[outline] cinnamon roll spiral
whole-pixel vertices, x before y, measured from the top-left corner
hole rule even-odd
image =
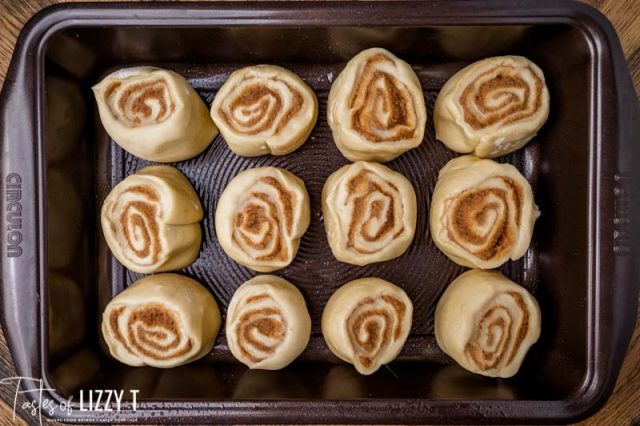
[[[300,241],[310,222],[309,198],[304,184],[301,180],[286,170],[272,167],[259,167],[242,172],[232,180],[221,195],[216,211],[215,223],[218,240],[226,253],[239,263],[259,272],[269,272],[284,268],[291,263],[297,252]]]
[[[524,289],[497,272],[476,269],[466,272],[451,283],[438,303],[435,315],[435,335],[440,348],[468,371],[492,377],[511,377],[517,372],[530,346],[538,340],[540,333],[540,311],[536,300]]]
[[[139,67],[119,70],[109,75],[93,88],[103,126],[112,139],[131,154],[150,161],[171,162],[189,159],[199,154],[210,144],[218,132],[208,113],[207,107],[189,83],[180,75],[172,71],[151,67]]]
[[[114,187],[103,203],[101,218],[103,233],[111,251],[121,263],[129,269],[141,273],[151,273],[181,269],[192,263],[198,255],[201,241],[201,232],[199,223],[203,217],[203,212],[198,196],[188,180],[176,169],[170,166],[149,166],[128,177]]]
[[[400,352],[410,331],[412,321],[413,305],[404,290],[384,280],[376,278],[364,278],[349,282],[336,291],[329,300],[324,310],[322,318],[322,330],[326,343],[334,354],[341,359],[354,365],[360,374],[369,375],[378,370],[381,365],[391,362]]]
[[[490,269],[498,267],[510,259],[514,260],[522,257],[530,245],[534,224],[539,214],[530,185],[522,175],[513,166],[471,156],[462,156],[450,161],[440,172],[432,197],[430,216],[431,235],[436,245],[453,261],[463,266]]]
[[[311,89],[295,74],[284,68],[268,65],[258,65],[240,69],[234,72],[220,89],[212,105],[211,115],[232,151],[242,156],[257,156],[266,154],[285,155],[299,148],[307,139],[317,120],[317,98]]]
[[[359,160],[385,162],[391,160],[408,150],[416,147],[422,142],[426,124],[426,109],[422,90],[418,78],[409,65],[386,50],[378,48],[365,50],[350,60],[333,84],[328,99],[327,112],[335,143],[344,156],[353,161]]]
[[[159,274],[146,277],[133,284],[113,299],[106,307],[102,317],[102,333],[112,355],[121,362],[133,366],[146,365],[163,368],[173,367],[187,363],[202,357],[210,351],[215,341],[221,321],[219,308],[210,293],[195,280],[175,274]]]
[[[238,360],[253,369],[277,370],[289,365],[305,348],[310,338],[311,322],[304,298],[298,289],[286,280],[272,275],[260,275],[248,281],[238,288],[229,305],[225,332],[231,352]]]
[[[549,113],[549,94],[543,73],[538,66],[524,57],[516,56],[505,56],[485,59],[469,65],[457,73],[445,84],[437,98],[434,110],[434,120],[437,138],[452,150],[462,153],[472,153],[481,157],[497,157],[519,149],[532,139],[545,122]]]
[[[325,184],[323,191],[323,207],[324,221],[329,244],[335,257],[341,261],[361,266],[394,258],[404,253],[413,239],[416,223],[416,197],[412,185],[404,176],[378,163],[358,162],[343,167],[331,175]]]

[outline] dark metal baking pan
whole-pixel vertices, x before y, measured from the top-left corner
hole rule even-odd
[[[50,7],[33,18],[21,33],[0,101],[3,193],[2,321],[20,375],[44,379],[50,398],[61,401],[90,389],[140,389],[136,412],[128,401],[119,412],[58,412],[69,421],[262,423],[266,422],[429,423],[436,422],[519,423],[562,422],[584,418],[598,409],[610,395],[634,325],[639,286],[640,138],[638,103],[614,29],[597,11],[580,3],[522,1],[281,3],[79,4]],[[300,150],[283,157],[242,158],[231,153],[220,136],[198,158],[174,164],[193,182],[206,210],[201,256],[184,273],[205,283],[225,309],[235,288],[255,274],[226,257],[216,239],[212,220],[219,194],[232,177],[244,169],[261,165],[282,166],[304,179],[311,196],[312,220],[294,263],[279,273],[303,290],[314,322],[311,345],[292,366],[277,372],[250,371],[232,359],[221,334],[211,355],[193,364],[170,370],[128,367],[111,359],[100,340],[98,319],[108,300],[137,278],[112,259],[101,234],[97,212],[112,185],[146,165],[110,141],[99,121],[89,87],[114,68],[147,63],[173,69],[187,77],[208,104],[232,69],[256,63],[276,63],[297,72],[319,95],[320,118],[308,142]],[[436,249],[429,235],[426,216],[438,169],[455,155],[435,140],[431,114],[437,91],[456,70],[481,57],[521,53],[536,62],[545,71],[551,94],[551,116],[537,138],[520,151],[500,159],[516,165],[531,182],[542,216],[537,223],[532,246],[523,259],[505,265],[501,271],[533,292],[543,311],[542,339],[532,348],[519,374],[507,380],[484,379],[463,371],[438,349],[432,333],[433,309],[444,288],[461,270]],[[334,146],[325,118],[327,92],[349,57],[373,45],[387,48],[414,66],[424,89],[429,118],[424,144],[388,164],[413,182],[419,202],[416,238],[408,252],[395,260],[364,267],[349,266],[334,260],[324,235],[320,203],[321,187],[329,174],[347,162]],[[331,293],[348,280],[375,275],[402,286],[416,304],[412,334],[399,359],[370,377],[361,377],[331,356],[319,333],[320,312]]]

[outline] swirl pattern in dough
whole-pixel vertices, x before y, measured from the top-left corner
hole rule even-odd
[[[422,90],[416,75],[409,65],[385,49],[373,48],[364,51],[352,58],[332,85],[328,100],[328,122],[331,128],[336,145],[345,157],[353,161],[363,160],[384,162],[389,161],[408,150],[416,147],[422,142],[426,124],[426,109]]]
[[[317,98],[311,89],[295,74],[284,68],[268,65],[258,65],[240,69],[234,72],[220,89],[212,105],[211,116],[219,128],[231,150],[240,155],[247,156],[257,156],[266,154],[285,155],[299,148],[307,139],[317,120]]]
[[[192,263],[198,255],[201,241],[201,232],[199,223],[203,217],[203,211],[197,194],[185,176],[172,166],[149,166],[128,177],[114,187],[105,200],[102,208],[101,219],[103,233],[112,252],[120,262],[130,270],[141,273],[151,273],[181,269]]]
[[[392,259],[404,253],[413,239],[416,225],[416,195],[410,182],[402,175],[381,164],[364,162],[358,162],[343,167],[331,175],[325,184],[323,191],[323,210],[325,226],[329,243],[336,258],[340,261],[362,266],[371,263]]]
[[[530,346],[537,341],[540,334],[540,311],[536,300],[523,288],[514,283],[496,271],[487,271],[475,269],[466,272],[452,282],[443,295],[437,306],[435,316],[435,332],[437,341],[440,347],[463,367],[472,372],[492,377],[510,377],[516,374]]]
[[[260,275],[248,281],[238,288],[229,305],[225,334],[232,354],[241,362],[253,369],[277,370],[289,365],[305,348],[310,338],[311,322],[304,298],[298,289],[286,280],[272,275]]]
[[[381,365],[389,363],[397,357],[405,343],[411,327],[413,308],[411,301],[402,289],[384,280],[376,278],[364,278],[349,282],[336,291],[329,300],[324,310],[322,318],[322,330],[326,343],[334,354],[341,359],[354,365],[360,374],[369,375],[378,370]]]
[[[462,153],[472,153],[480,157],[497,157],[519,149],[532,139],[545,122],[549,113],[549,94],[542,71],[534,63],[523,57],[517,56],[492,57],[472,64],[457,73],[445,84],[437,98],[434,110],[436,137],[452,150]]]
[[[301,180],[286,170],[272,167],[262,167],[247,170],[241,173],[232,180],[221,195],[216,212],[216,232],[221,246],[228,255],[239,263],[259,272],[269,272],[284,268],[291,263],[297,252],[300,241],[310,222],[309,198],[304,184]]]
[[[514,260],[523,256],[530,244],[534,224],[539,214],[530,185],[514,166],[472,156],[462,156],[450,161],[440,172],[433,194],[430,215],[430,222],[432,238],[438,247],[455,262],[463,266],[490,269],[498,267],[510,259]]]
[[[182,161],[196,156],[210,144],[218,132],[208,113],[207,107],[189,83],[177,73],[162,69],[150,67],[140,67],[119,70],[109,75],[93,88],[103,126],[114,141],[133,155],[150,161],[167,162]]]
[[[218,306],[209,292],[195,280],[175,274],[158,274],[143,278],[130,286],[117,296],[107,305],[102,318],[102,333],[112,355],[121,362],[133,366],[146,365],[163,368],[173,367],[187,363],[206,355],[212,348],[219,329],[221,320]]]

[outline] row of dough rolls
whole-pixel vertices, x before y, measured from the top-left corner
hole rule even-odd
[[[435,244],[455,262],[463,266],[490,269],[523,256],[530,245],[534,224],[539,214],[529,183],[513,166],[471,156],[463,156],[452,160],[441,169],[432,197],[430,209],[430,231]],[[200,222],[203,218],[203,210],[195,191],[185,176],[172,166],[149,166],[128,177],[113,188],[103,204],[101,218],[104,235],[111,250],[122,264],[135,272],[150,273],[180,269],[192,263],[198,255],[201,238]],[[404,176],[378,163],[358,162],[343,167],[329,177],[323,189],[323,215],[329,244],[337,260],[357,265],[364,265],[391,259],[405,252],[413,239],[416,225],[417,203],[412,185]],[[215,225],[218,240],[226,253],[237,262],[257,271],[268,272],[284,268],[294,260],[302,237],[310,223],[309,197],[303,181],[284,169],[269,167],[248,169],[236,176],[221,195],[215,214]]]
[[[163,368],[175,367],[198,359],[211,351],[221,324],[220,312],[213,296],[195,280],[176,274],[159,274],[140,279],[109,302],[103,314],[102,333],[112,355],[123,363],[134,366],[148,365]],[[541,321],[539,305],[530,293],[498,272],[475,269],[465,272],[452,282],[437,304],[435,315],[435,334],[438,345],[462,367],[474,373],[492,377],[510,377],[517,373],[529,349],[539,338]],[[354,280],[342,286],[331,296],[323,311],[321,329],[327,346],[340,359],[353,365],[360,374],[369,375],[396,358],[402,350],[411,329],[414,304],[400,287],[382,279],[370,277]],[[311,321],[303,295],[292,283],[272,275],[260,275],[246,282],[236,290],[229,304],[225,329],[228,346],[234,357],[252,369],[278,370],[286,367],[304,351],[310,338]]]
[[[205,104],[187,80],[175,72],[153,67],[139,67],[122,69],[108,75],[93,88],[101,120],[108,134],[127,151],[143,159],[162,162],[180,161],[191,158],[203,151],[220,131],[231,150],[242,156],[281,155],[293,152],[306,141],[317,120],[318,102],[312,90],[299,76],[284,68],[271,65],[256,65],[239,69],[232,73],[217,93],[209,113]],[[549,94],[542,69],[522,56],[501,56],[481,60],[462,69],[448,80],[438,95],[434,109],[434,121],[437,139],[456,152],[473,154],[486,158],[500,156],[519,149],[535,136],[549,116]],[[422,143],[427,120],[427,114],[422,87],[412,67],[385,49],[371,48],[360,53],[350,60],[333,83],[327,101],[327,120],[337,147],[351,161],[389,161]]]

